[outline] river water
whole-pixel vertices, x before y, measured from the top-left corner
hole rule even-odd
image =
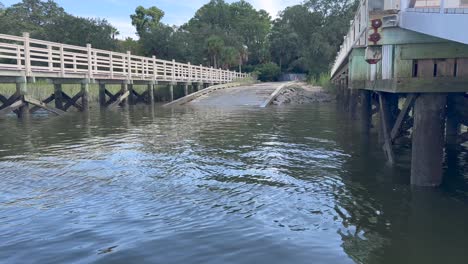
[[[303,106],[262,109],[254,108],[188,108],[164,109],[159,107],[139,106],[125,110],[101,111],[95,108],[88,114],[72,113],[56,118],[35,117],[28,121],[19,121],[13,117],[0,120],[0,263],[332,263],[466,263],[466,251],[468,243],[468,177],[466,148],[450,154],[447,162],[455,164],[446,170],[445,185],[435,190],[417,190],[409,187],[410,153],[408,146],[397,148],[398,166],[388,167],[374,134],[367,140],[360,136],[359,126],[353,124],[332,104]]]

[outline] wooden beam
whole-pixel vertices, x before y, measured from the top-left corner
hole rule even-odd
[[[81,97],[83,93],[81,91],[72,98],[70,98],[67,94],[63,93],[63,96],[66,100],[67,98],[67,103],[65,104],[64,109],[66,112],[71,106],[75,106],[78,110],[82,111],[83,109],[83,107],[79,104],[77,102],[78,99],[81,98]]]
[[[2,95],[0,95],[0,102],[4,104],[8,99]]]
[[[389,117],[387,116],[388,112],[385,108],[384,104],[383,100],[384,101],[382,93],[379,93],[379,97],[380,109],[381,119],[380,121],[382,126],[384,137],[384,145],[383,147],[387,157],[389,164],[394,164],[394,156],[392,148],[391,137],[390,139],[389,129],[387,125],[387,121]]]
[[[65,112],[59,109],[48,107],[47,104],[35,99],[28,96],[24,96],[24,101],[37,107],[39,107],[47,111],[56,115],[61,115],[65,113]]]
[[[53,94],[47,98],[46,99],[42,101],[42,103],[47,104],[53,101],[54,99],[55,101],[55,94]],[[36,111],[40,109],[40,107],[36,106],[35,106],[30,109],[30,113],[34,113]]]
[[[21,100],[19,100],[11,104],[0,110],[0,116],[2,116],[8,114],[8,113],[16,110],[25,105],[25,103]]]
[[[118,92],[114,95],[108,91],[106,89],[106,94],[110,97],[108,101],[106,102],[105,106],[107,107],[117,100],[120,96],[121,95],[121,91]]]
[[[19,94],[17,92],[11,96],[4,102],[2,106],[0,106],[0,110],[1,110],[8,107],[10,105],[16,101],[20,98]]]
[[[109,108],[114,108],[124,101],[126,99],[127,99],[130,94],[130,91],[127,91],[119,97],[115,102],[109,105]]]
[[[417,98],[417,94],[410,94],[406,99],[402,109],[399,114],[391,132],[391,142],[394,142],[401,130],[401,127],[406,118],[408,114],[408,113],[413,105],[416,98]]]

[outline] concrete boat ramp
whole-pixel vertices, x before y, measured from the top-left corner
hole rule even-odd
[[[183,105],[200,106],[225,107],[247,106],[254,107],[267,107],[281,91],[284,88],[293,83],[289,82],[279,82],[277,83],[242,84],[232,85],[223,85],[210,87],[179,99],[166,105],[167,106]]]

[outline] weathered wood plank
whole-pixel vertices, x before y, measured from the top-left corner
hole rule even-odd
[[[40,101],[30,97],[31,96],[25,96],[24,99],[24,101],[37,107],[39,107],[49,112],[57,115],[61,115],[65,113],[65,111],[62,111],[62,110],[50,107],[48,107],[46,103]]]
[[[0,116],[6,115],[7,114],[11,112],[16,110],[25,105],[25,103],[21,100],[19,100],[11,104],[0,110]]]
[[[109,105],[109,108],[114,108],[124,101],[126,99],[127,99],[130,94],[130,91],[127,91],[119,97],[115,102]]]
[[[468,77],[468,58],[465,58],[461,59],[457,59],[457,76],[460,77]]]
[[[53,101],[54,99],[55,101],[55,94],[53,94],[41,102],[45,103],[43,104],[47,104]],[[40,107],[36,106],[35,106],[30,109],[30,113],[34,113],[36,111],[40,109]]]
[[[461,44],[453,42],[448,43],[437,43],[429,44],[431,43],[421,44],[409,44],[401,45],[401,58],[405,60],[418,59],[437,59],[460,58],[468,58],[468,46]]]
[[[437,77],[454,77],[455,71],[455,59],[447,59],[443,60],[437,60],[435,61],[437,65]]]
[[[418,60],[417,62],[418,68],[417,77],[422,78],[430,78],[434,77],[434,60],[430,59],[431,60]]]
[[[410,94],[406,99],[402,109],[399,114],[391,132],[391,140],[393,143],[401,131],[401,127],[407,116],[417,96],[416,94]]]

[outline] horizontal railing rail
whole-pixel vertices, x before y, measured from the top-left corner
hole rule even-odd
[[[333,64],[331,72],[331,76],[334,76],[343,63],[346,59],[353,48],[357,46],[366,46],[367,44],[368,11],[367,4],[367,0],[361,0],[357,11],[353,20],[350,21],[350,27],[346,36],[344,36],[344,40],[343,44],[342,44]]]
[[[124,53],[95,49],[89,44],[85,47],[57,43],[34,39],[30,38],[28,33],[24,33],[22,37],[0,34],[0,71],[22,71],[26,77],[44,76],[49,74],[58,77],[69,78],[85,76],[86,78],[95,79],[138,80],[180,82],[228,83],[236,79],[249,77],[249,74],[208,67],[193,65],[189,63],[183,63],[158,59],[154,56],[146,57],[134,55],[130,52]]]

